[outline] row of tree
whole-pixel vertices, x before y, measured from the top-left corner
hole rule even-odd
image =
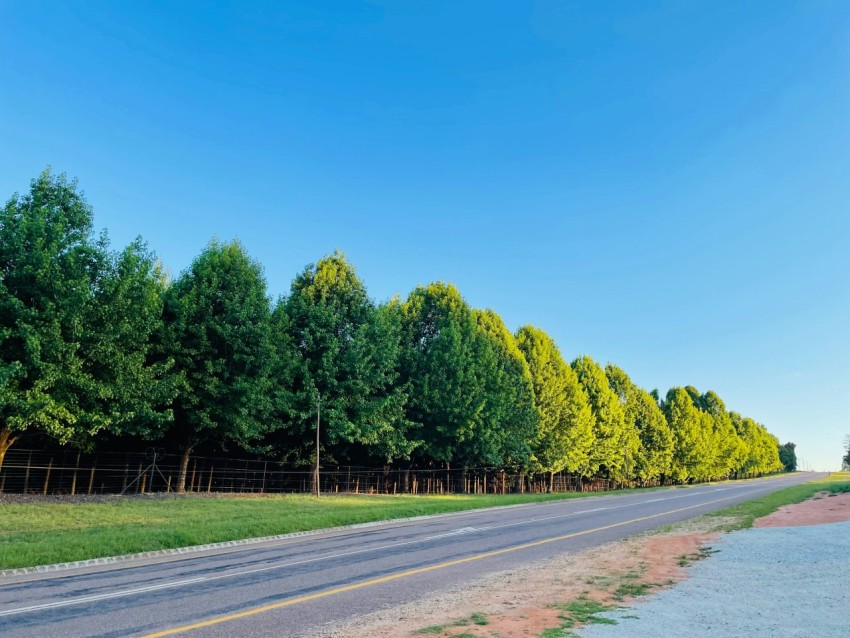
[[[62,443],[86,448],[108,440],[159,441],[182,450],[184,462],[177,489],[183,489],[189,454],[198,447],[248,450],[277,460],[306,464],[314,462],[316,402],[322,406],[322,457],[329,462],[454,467],[503,467],[552,476],[559,472],[640,481],[662,478],[683,482],[782,470],[777,439],[755,420],[728,411],[717,393],[674,387],[663,397],[638,387],[622,369],[610,364],[604,368],[585,355],[567,364],[551,337],[538,328],[526,325],[513,334],[494,311],[472,309],[452,284],[438,283],[417,287],[407,298],[376,305],[344,256],[337,252],[308,267],[294,279],[289,294],[271,303],[261,268],[238,243],[212,242],[174,282],[140,239],[118,253],[110,249],[105,235],[94,237],[92,211],[74,184],[45,170],[25,196],[14,196],[3,208],[0,229],[0,465],[7,449],[25,432],[38,432]]]

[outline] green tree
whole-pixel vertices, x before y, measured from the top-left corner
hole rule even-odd
[[[272,407],[271,376],[274,360],[274,351],[271,340],[270,304],[261,267],[249,257],[239,242],[223,243],[213,240],[169,289],[166,298],[166,346],[174,360],[176,370],[181,376],[180,388],[173,404],[174,418],[173,435],[182,447],[182,460],[176,490],[184,492],[189,455],[200,444],[212,441],[225,448],[231,444],[248,447],[258,441],[269,426],[268,416]]]
[[[708,454],[707,445],[705,438],[705,426],[701,411],[693,404],[692,395],[682,388],[672,388],[668,391],[664,404],[664,412],[674,437],[674,448],[670,474],[673,479],[682,482],[699,477],[702,472],[702,466]]]
[[[731,417],[722,399],[713,391],[709,390],[700,397],[700,407],[712,417],[713,435],[713,441],[715,450],[713,478],[727,477],[740,466],[742,460],[746,454],[746,446],[739,436],[733,425]]]
[[[109,433],[139,437],[147,440],[161,437],[172,421],[171,403],[175,397],[179,380],[172,371],[173,361],[163,354],[158,342],[163,330],[163,312],[166,277],[156,257],[141,240],[137,239],[123,251],[110,256],[105,274],[101,277],[81,344],[94,371],[92,376],[100,390],[88,394],[87,411],[107,415]]]
[[[472,437],[475,444],[474,451],[467,456],[474,459],[480,459],[487,465],[505,467],[527,467],[530,457],[530,443],[537,431],[538,415],[535,409],[532,379],[527,361],[518,347],[516,340],[497,313],[489,310],[473,310],[482,351],[479,356],[484,359],[481,363],[484,373],[485,405],[479,422],[481,437]]]
[[[593,473],[598,471],[615,478],[622,478],[627,458],[633,458],[636,454],[638,439],[633,429],[627,429],[624,412],[619,398],[611,388],[604,371],[591,357],[584,355],[575,359],[571,365],[587,395],[589,404],[594,417],[594,445],[591,451],[590,462],[590,469]]]
[[[167,362],[155,363],[150,356],[150,335],[159,327],[163,278],[155,260],[139,240],[120,253],[110,253],[105,235],[94,240],[92,210],[74,183],[47,170],[32,182],[28,195],[12,197],[0,214],[0,424],[0,466],[9,447],[26,431],[37,430],[59,441],[87,448],[99,431],[168,420],[166,407],[172,387],[167,383]]]
[[[637,433],[640,443],[634,451],[634,456],[629,461],[627,469],[629,474],[644,482],[665,475],[669,472],[673,453],[673,434],[657,401],[652,395],[634,384],[622,369],[609,363],[604,370],[612,390],[617,394],[623,407],[626,428]]]
[[[779,458],[778,448],[779,444],[777,439],[767,431],[765,427],[748,417],[744,417],[732,411],[730,417],[736,430],[746,446],[747,454],[743,456],[743,460],[738,471],[746,475],[761,475],[783,469]]]
[[[409,456],[415,444],[407,439],[407,424],[404,413],[406,397],[403,387],[397,384],[401,343],[401,321],[398,312],[388,307],[378,307],[368,296],[366,288],[342,253],[336,252],[305,269],[293,282],[285,307],[288,324],[287,332],[302,364],[295,369],[295,389],[290,438],[294,436],[296,447],[288,452],[300,457],[309,456],[315,461],[314,443],[317,393],[321,395],[321,433],[324,452],[334,461],[366,459],[377,456],[384,463]]]
[[[846,469],[850,468],[850,435],[846,435],[844,443],[845,443],[845,455],[842,459],[842,471],[846,470]]]
[[[778,452],[780,461],[783,465],[785,472],[795,472],[797,469],[797,459],[795,450],[796,446],[793,442],[788,442],[785,444],[780,446]]]
[[[517,334],[517,344],[528,363],[533,385],[535,407],[538,413],[538,431],[532,442],[534,466],[535,471],[549,473],[551,490],[554,474],[564,470],[577,473],[589,472],[590,455],[594,440],[593,430],[594,420],[586,394],[573,370],[563,359],[554,340],[542,330],[531,325],[520,328]]]
[[[411,437],[418,443],[422,457],[450,467],[460,448],[475,436],[486,401],[486,391],[479,359],[480,341],[470,307],[454,285],[439,282],[415,288],[401,307],[404,345],[401,381],[409,387],[410,397],[407,406],[408,419],[414,426]]]

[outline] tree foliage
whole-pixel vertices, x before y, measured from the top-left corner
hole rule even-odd
[[[6,451],[22,432],[36,430],[61,442],[88,448],[99,431],[142,426],[146,422],[167,422],[171,415],[163,408],[172,394],[167,378],[168,362],[154,362],[150,356],[153,335],[160,326],[164,280],[153,256],[139,240],[120,253],[110,253],[106,236],[94,238],[92,210],[74,183],[47,170],[32,182],[28,195],[11,197],[0,215],[0,447],[0,466]]]
[[[267,418],[271,409],[271,372],[274,352],[270,338],[270,306],[261,267],[250,258],[238,242],[223,243],[213,240],[166,293],[165,343],[180,377],[179,389],[173,404],[174,420],[172,435],[183,449],[184,459],[177,487],[180,492],[185,488],[187,455],[198,445],[214,439],[221,446],[236,445],[249,448],[258,441],[270,426]]]
[[[639,443],[637,433],[632,429],[626,427],[625,414],[619,398],[611,388],[603,369],[590,356],[584,355],[575,359],[571,365],[576,374],[581,385],[587,395],[594,421],[594,443],[590,456],[590,471],[621,479],[625,474],[627,460],[636,456]]]
[[[404,416],[406,397],[403,387],[397,384],[401,343],[401,326],[398,314],[388,307],[378,308],[368,296],[365,286],[342,253],[336,252],[307,267],[293,282],[290,294],[276,314],[287,323],[279,332],[284,341],[294,347],[298,363],[294,367],[293,391],[286,449],[280,450],[283,458],[313,448],[317,403],[317,397],[321,395],[322,445],[330,461],[350,458],[365,448],[382,463],[408,457],[414,445],[406,437],[407,423]]]
[[[479,452],[468,456],[479,458],[489,466],[514,467],[526,467],[531,459],[530,443],[538,429],[538,414],[535,409],[532,378],[528,363],[519,348],[516,339],[507,328],[499,315],[490,309],[482,311],[473,311],[480,343],[481,361],[486,397],[481,423],[488,426],[480,428],[484,439]]]
[[[413,425],[413,435],[418,445],[421,460],[429,459],[442,464],[449,464],[456,460],[469,462],[472,439],[481,431],[481,418],[486,406],[486,396],[482,381],[480,337],[473,318],[472,310],[453,285],[440,282],[416,288],[401,307],[403,343],[402,366],[402,381],[410,388],[410,399],[407,404],[407,418]],[[465,448],[466,458],[458,459],[458,453]]]
[[[626,428],[637,433],[640,442],[635,450],[627,471],[629,478],[633,477],[643,482],[660,478],[669,473],[673,455],[673,435],[665,417],[656,400],[652,395],[634,384],[627,374],[620,368],[609,363],[605,369],[610,386],[618,397],[623,408]]]
[[[573,370],[563,359],[554,341],[547,333],[533,326],[523,326],[517,333],[518,346],[528,363],[533,390],[534,404],[538,414],[538,428],[532,440],[533,466],[534,471],[552,474],[563,470],[585,474],[590,472],[590,454],[594,443],[593,432],[594,420],[586,394]]]
[[[797,459],[795,450],[796,446],[793,442],[788,442],[783,445],[779,446],[778,455],[779,453],[779,459],[783,466],[785,472],[795,472],[797,469]]]

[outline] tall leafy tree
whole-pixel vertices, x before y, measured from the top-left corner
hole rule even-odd
[[[670,476],[678,481],[683,482],[698,477],[702,472],[702,465],[708,453],[703,420],[701,411],[694,405],[691,395],[685,389],[673,387],[668,391],[664,404],[664,412],[674,437],[674,448]]]
[[[469,457],[491,466],[526,467],[530,457],[530,442],[537,431],[538,415],[535,409],[532,380],[527,361],[518,347],[516,340],[497,313],[490,309],[481,311],[474,309],[473,314],[477,327],[485,395],[485,404],[479,422],[480,436],[473,437],[474,445]]]
[[[2,392],[0,396],[0,462],[22,432],[36,428],[63,443],[94,434],[108,423],[97,414],[86,415],[80,407],[79,389],[89,384],[90,374],[86,368],[85,353],[79,348],[79,339],[85,329],[97,282],[107,261],[104,243],[93,238],[92,210],[73,182],[68,182],[64,175],[56,177],[47,170],[32,182],[29,193],[23,196],[14,195],[5,206],[0,221],[0,340]],[[85,432],[76,424],[82,419],[89,423]]]
[[[261,266],[249,257],[240,242],[223,243],[213,240],[169,289],[166,298],[165,346],[170,352],[182,381],[173,405],[174,423],[172,432],[182,449],[182,462],[177,484],[177,491],[185,491],[186,471],[191,451],[200,445],[211,441],[226,448],[230,444],[249,447],[260,439],[269,426],[268,416],[271,409],[271,380],[274,352],[271,340],[270,305]]]
[[[594,418],[585,392],[572,368],[566,363],[553,339],[541,329],[528,325],[521,328],[517,334],[517,344],[528,363],[534,390],[534,404],[538,413],[538,431],[532,442],[534,470],[549,473],[550,487],[555,473],[565,470],[583,474],[589,472],[590,456],[594,440]]]
[[[746,453],[746,446],[740,438],[733,425],[731,417],[722,399],[713,391],[709,390],[700,397],[700,408],[712,416],[713,440],[715,449],[713,478],[726,477],[738,467]]]
[[[408,457],[414,445],[407,437],[404,410],[406,395],[403,387],[397,384],[401,343],[401,325],[399,313],[388,307],[378,307],[368,296],[366,288],[342,253],[336,252],[305,269],[293,282],[285,307],[288,324],[287,332],[301,363],[295,370],[294,408],[290,434],[298,443],[289,453],[314,459],[314,440],[317,397],[321,396],[321,431],[323,451],[337,461],[376,458],[384,463]]]
[[[604,371],[593,359],[585,355],[574,360],[571,365],[588,397],[589,404],[594,417],[594,443],[590,460],[591,471],[600,471],[609,476],[622,477],[627,458],[632,457],[636,454],[638,441],[634,431],[629,431],[626,426],[624,411],[619,399],[610,386]]]
[[[634,431],[639,438],[639,444],[634,451],[634,457],[627,459],[626,468],[628,474],[644,482],[663,476],[669,472],[673,453],[673,435],[662,411],[659,407],[657,401],[651,394],[634,384],[625,372],[617,366],[609,364],[604,369],[612,390],[617,394],[623,407],[626,428]]]
[[[480,362],[480,340],[471,310],[454,285],[439,282],[415,288],[401,307],[404,345],[402,381],[410,388],[410,399],[407,405],[408,420],[415,426],[411,434],[420,446],[422,460],[431,460],[448,466],[457,459],[459,449],[475,436],[486,404],[486,394]]]
[[[167,421],[169,416],[165,406],[172,392],[167,377],[168,362],[155,362],[150,355],[150,336],[158,329],[161,316],[163,277],[154,257],[139,240],[120,253],[110,253],[105,235],[94,239],[92,210],[74,183],[47,170],[32,182],[30,192],[22,197],[16,195],[7,203],[0,217],[0,466],[7,450],[23,431],[38,430],[61,442],[87,447],[99,431]]]

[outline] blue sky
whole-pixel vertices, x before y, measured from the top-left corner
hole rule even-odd
[[[116,246],[141,235],[176,274],[183,270],[211,237],[238,238],[265,267],[271,295],[284,294],[296,272],[336,248],[344,250],[379,301],[437,279],[455,282],[473,306],[495,308],[512,328],[534,322],[554,336],[568,359],[582,353],[619,364],[646,388],[690,384],[719,392],[729,406],[764,423],[814,469],[837,467],[844,435],[850,433],[850,74],[850,4],[845,2],[699,2],[203,3],[29,2],[0,3],[0,197],[22,190],[47,165],[78,179]]]

